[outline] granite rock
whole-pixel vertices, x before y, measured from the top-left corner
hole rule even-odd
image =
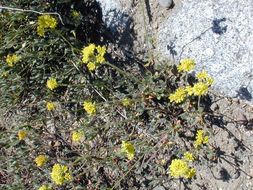
[[[182,0],[180,1],[175,1],[175,6],[168,14],[166,18],[161,22],[157,23],[158,32],[156,49],[163,57],[175,60],[177,62],[182,58],[190,57],[196,59],[196,72],[205,69],[214,77],[215,81],[213,88],[220,93],[231,97],[235,97],[253,103],[253,15],[253,5],[252,0]],[[127,28],[128,22],[130,18],[128,13],[132,11],[133,7],[127,5],[128,0],[97,0],[101,5],[104,20],[106,25],[118,36],[124,33],[128,33]],[[121,6],[124,1],[125,5]]]
[[[221,93],[231,97],[236,97],[253,103],[253,28],[253,5],[252,0],[183,0],[179,7],[178,5],[173,12],[164,22],[160,24],[159,30],[158,51],[165,57],[178,61],[182,58],[190,57],[195,59],[197,64],[196,71],[206,69],[215,79],[214,89]]]
[[[97,0],[101,7],[103,16],[103,20],[106,25],[115,35],[119,35],[125,31],[126,29],[129,18],[128,14],[126,12],[122,6],[119,0]]]

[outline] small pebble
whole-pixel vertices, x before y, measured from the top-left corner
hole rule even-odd
[[[173,2],[173,0],[159,0],[159,3],[162,7],[169,8],[172,6]]]
[[[153,189],[154,190],[164,190],[166,189],[162,186],[158,186]]]

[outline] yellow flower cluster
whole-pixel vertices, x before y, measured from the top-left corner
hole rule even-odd
[[[213,84],[214,80],[211,76],[209,76],[207,72],[204,70],[196,74],[196,78],[201,82],[205,83],[209,86]]]
[[[124,141],[122,141],[121,150],[124,154],[125,153],[128,159],[131,160],[134,158],[135,153],[135,149],[132,143]]]
[[[52,102],[47,102],[46,105],[46,107],[48,111],[52,111],[52,110],[56,109],[56,104]]]
[[[79,18],[81,15],[82,14],[78,11],[74,10],[71,12],[71,16],[74,18]]]
[[[77,143],[81,141],[84,136],[84,133],[81,131],[74,131],[72,134],[72,141]]]
[[[184,101],[187,95],[190,96],[194,95],[195,96],[202,96],[207,94],[209,88],[213,83],[214,82],[213,78],[208,75],[206,71],[202,71],[202,72],[196,74],[196,76],[198,80],[199,81],[192,86],[180,87],[174,92],[175,93],[170,94],[169,98],[170,102],[173,102],[180,103]],[[182,59],[178,67],[178,71],[181,72],[188,72],[194,69],[195,64],[194,60],[190,59]]]
[[[189,179],[195,176],[196,175],[196,171],[195,168],[193,168],[189,167],[188,163],[184,160],[180,159],[173,159],[169,167],[169,174],[173,177],[177,178],[181,177]]]
[[[198,130],[197,132],[196,139],[194,143],[194,146],[197,148],[203,144],[207,144],[209,140],[209,138],[207,134],[206,136],[204,130]]]
[[[72,180],[72,177],[67,166],[58,164],[54,164],[53,168],[52,169],[51,176],[52,180],[55,184],[60,185],[64,184],[64,183]]]
[[[179,103],[183,102],[187,94],[186,90],[184,88],[180,87],[174,92],[175,93],[170,94],[169,98],[170,102],[174,102]]]
[[[53,90],[57,88],[58,86],[58,84],[55,78],[51,78],[47,80],[47,88],[50,88],[48,89]]]
[[[92,101],[84,101],[83,106],[84,110],[90,115],[92,115],[96,114],[96,104],[91,102]]]
[[[194,157],[192,153],[188,152],[185,152],[183,156],[183,159],[187,161],[194,161]]]
[[[179,65],[177,67],[178,71],[181,72],[188,72],[194,69],[195,65],[195,61],[192,59],[190,59],[186,58],[188,59],[183,59],[181,60]]]
[[[40,155],[36,157],[34,161],[35,161],[36,165],[39,167],[41,167],[47,162],[48,158],[44,155]]]
[[[9,67],[13,67],[15,63],[16,64],[21,58],[22,57],[15,55],[17,54],[12,54],[14,55],[7,55],[6,60],[6,62]]]
[[[128,107],[131,106],[132,102],[130,98],[125,98],[121,100],[121,102],[124,107]]]
[[[25,139],[26,135],[27,137],[27,132],[23,130],[22,130],[18,132],[18,137],[20,141]]]
[[[209,85],[205,83],[201,82],[199,82],[195,84],[191,87],[192,86],[187,86],[185,90],[186,90],[188,95],[201,96],[206,95],[208,91],[209,87]]]
[[[52,190],[49,186],[45,185],[43,185],[37,190]]]
[[[210,86],[211,85],[212,85],[214,81],[213,78],[208,75],[206,71],[203,71],[198,73],[197,72],[196,76],[199,81],[199,82],[195,84],[192,86],[188,86],[187,85],[186,90],[188,94],[188,95],[201,96],[206,95]]]
[[[44,37],[45,35],[45,29],[49,28],[51,29],[56,28],[57,24],[57,23],[56,19],[49,15],[42,15],[40,16],[39,16],[38,20],[37,33],[39,36]]]
[[[88,46],[83,48],[82,51],[82,62],[86,64],[89,70],[89,71],[93,71],[101,64],[105,62],[105,58],[104,58],[106,51],[106,47],[104,46],[96,46],[95,44],[91,44]]]

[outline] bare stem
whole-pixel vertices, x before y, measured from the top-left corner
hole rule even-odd
[[[200,110],[200,100],[201,96],[198,96],[198,110]]]
[[[52,15],[56,15],[60,18],[59,19],[64,26],[64,24],[62,18],[60,14],[56,12],[41,12],[33,10],[25,9],[16,8],[10,7],[0,6],[0,9],[10,10],[11,11],[26,12],[30,12],[42,15],[45,14]]]

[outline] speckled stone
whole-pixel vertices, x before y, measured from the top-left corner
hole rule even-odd
[[[122,7],[119,0],[97,0],[101,7],[103,16],[103,20],[108,28],[116,35],[123,32],[125,29],[127,25],[129,18],[129,17],[125,10],[124,11],[124,7]]]
[[[159,6],[160,4],[163,8],[164,7],[168,8],[172,6],[173,2],[173,0],[159,0],[158,3],[159,1]]]
[[[216,82],[214,86],[214,89],[230,97],[236,97],[253,103],[253,16],[253,5],[252,0],[182,0],[181,4],[175,8],[172,13],[164,23],[160,23],[158,46],[157,50],[164,56],[179,61],[181,58],[190,57],[195,59],[197,63],[196,70],[198,71],[205,69],[214,77]]]

